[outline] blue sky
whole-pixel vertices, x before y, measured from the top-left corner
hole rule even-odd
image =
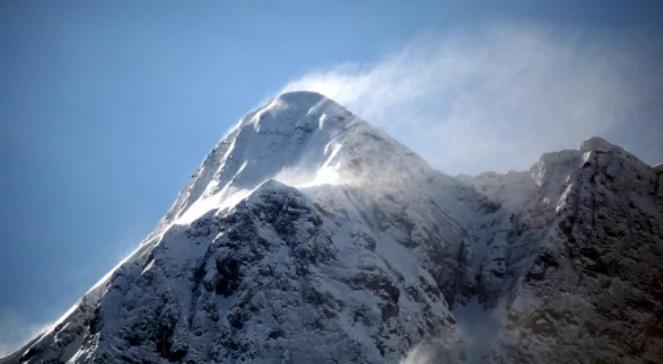
[[[663,136],[660,103],[660,70],[663,54],[657,40],[663,38],[663,18],[656,2],[578,1],[504,1],[500,2],[430,1],[294,1],[290,2],[80,1],[0,1],[0,156],[2,201],[0,219],[0,353],[13,349],[43,325],[53,321],[146,235],[168,208],[191,173],[228,127],[256,104],[288,85],[325,79],[323,90],[342,76],[355,83],[365,75],[385,74],[384,68],[404,67],[403,59],[414,64],[439,65],[436,59],[460,48],[448,45],[467,42],[481,49],[495,44],[522,50],[534,43],[562,65],[567,79],[576,79],[575,61],[584,67],[603,70],[582,82],[582,90],[604,89],[596,110],[621,94],[635,95],[616,112],[636,124],[629,124],[620,119],[606,125],[595,123],[573,135],[602,130],[651,162],[663,160],[658,136]],[[435,100],[419,98],[416,110],[399,109],[429,130],[430,115],[421,115],[422,110],[434,110]],[[335,95],[360,109],[361,116],[385,116],[360,106],[357,100],[368,100],[364,105],[380,106],[365,94]],[[417,134],[406,134],[403,124],[389,121],[380,125],[406,143],[416,143]],[[388,72],[386,77],[369,76],[372,82],[397,82],[402,72]],[[431,162],[454,173],[466,171],[444,159]],[[533,73],[528,82],[556,78],[557,74]],[[440,151],[423,146],[414,149],[429,157]],[[527,154],[527,159],[499,166],[513,168],[536,158]],[[433,73],[447,81],[456,81],[433,65]],[[504,54],[499,48],[482,54]],[[550,100],[549,94],[541,93],[539,100]],[[518,129],[499,129],[500,134]],[[484,118],[480,113],[471,122]],[[535,34],[523,40],[522,34]]]

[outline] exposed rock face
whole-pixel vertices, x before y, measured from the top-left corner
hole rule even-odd
[[[505,348],[494,354],[498,362],[511,362],[514,355],[543,362],[580,360],[595,363],[623,363],[660,362],[663,356],[663,202],[657,195],[661,186],[656,171],[621,149],[595,137],[584,144],[579,155],[580,163],[568,172],[569,178],[557,207],[553,223],[541,244],[540,250],[520,281],[509,309],[507,333],[500,344]]]
[[[479,297],[488,307],[495,307],[499,299],[506,300],[504,330],[499,332],[490,356],[481,359],[486,362],[507,363],[521,362],[642,363],[660,362],[663,357],[663,234],[663,200],[660,195],[661,172],[643,163],[627,152],[599,138],[591,138],[584,143],[579,151],[565,151],[547,154],[527,173],[523,172],[464,178],[503,207],[491,217],[499,229],[489,230],[489,250],[481,266]]]
[[[406,357],[423,362],[656,363],[663,359],[663,169],[647,166],[629,153],[597,137],[586,141],[580,149],[545,154],[529,171],[453,178],[436,171],[416,154],[330,100],[311,92],[286,93],[244,117],[212,150],[153,233],[130,255],[88,292],[58,323],[2,363],[213,362],[303,363],[395,363]],[[466,309],[471,306],[481,308],[472,315],[490,315],[500,323],[479,341],[468,330]]]

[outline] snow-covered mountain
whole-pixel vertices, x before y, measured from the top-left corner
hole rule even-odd
[[[2,363],[211,362],[303,363],[464,362],[656,362],[663,358],[663,257],[663,168],[647,166],[629,153],[598,138],[587,140],[580,149],[546,154],[530,171],[451,177],[437,171],[415,153],[325,97],[311,92],[284,93],[246,116],[211,151],[154,232],[49,329]]]

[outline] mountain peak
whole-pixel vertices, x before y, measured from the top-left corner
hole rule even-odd
[[[233,130],[251,126],[260,134],[294,134],[304,129],[312,130],[317,129],[332,129],[344,126],[348,121],[356,118],[342,106],[330,99],[318,93],[306,91],[294,91],[280,94],[244,117]]]
[[[327,184],[350,184],[367,179],[374,181],[392,166],[398,164],[398,174],[404,176],[421,175],[422,171],[432,170],[423,159],[390,137],[355,116],[342,106],[320,94],[306,91],[295,91],[281,94],[249,113],[219,142],[196,172],[165,218],[164,223],[175,221],[189,222],[212,209],[231,207],[249,194],[264,181],[271,179],[296,187],[309,187]],[[392,172],[387,179],[393,182],[398,180]]]
[[[609,152],[620,148],[610,143],[604,139],[598,136],[594,136],[585,140],[582,144],[580,150],[582,152],[594,151],[601,152]]]
[[[336,152],[341,145],[338,141],[340,136],[356,126],[365,124],[340,105],[318,93],[299,91],[283,93],[243,117],[208,155],[167,215],[166,221],[189,211],[187,220],[195,217],[209,209],[227,205],[233,201],[237,202],[267,179],[276,179],[302,182],[306,179],[313,179],[322,168],[329,169]],[[193,214],[194,209],[200,212]],[[202,201],[206,201],[203,209]],[[195,203],[197,208],[192,208]]]

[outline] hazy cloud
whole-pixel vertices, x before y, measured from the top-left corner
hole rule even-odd
[[[527,169],[542,152],[577,147],[586,138],[597,134],[628,148],[646,159],[663,159],[663,107],[663,73],[661,69],[660,48],[624,34],[615,37],[578,35],[560,28],[545,28],[537,26],[496,26],[485,30],[461,31],[442,38],[429,38],[413,42],[403,49],[371,64],[343,64],[327,69],[312,72],[288,84],[283,90],[307,89],[320,92],[334,99],[365,119],[379,126],[421,154],[439,168],[450,173],[476,173],[487,170]]]
[[[35,322],[26,317],[22,314],[14,309],[4,307],[0,307],[0,358],[11,354],[32,339],[36,337],[50,326],[51,322]]]

